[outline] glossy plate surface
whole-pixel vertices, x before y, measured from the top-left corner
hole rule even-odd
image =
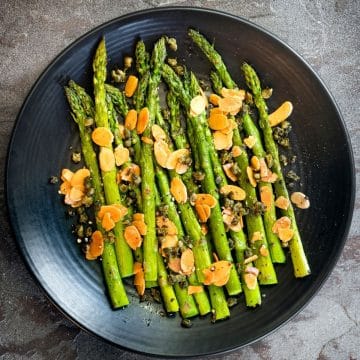
[[[267,32],[242,19],[214,11],[190,8],[161,8],[127,15],[98,27],[78,40],[61,53],[44,72],[32,89],[18,117],[9,149],[7,169],[7,194],[10,217],[17,240],[28,266],[50,298],[63,312],[81,327],[113,343],[135,351],[162,356],[192,356],[225,352],[255,341],[275,329],[286,321],[304,306],[320,287],[336,263],[345,241],[352,215],[354,187],[353,160],[348,137],[338,109],[324,85],[304,61],[286,45]],[[231,320],[211,325],[209,319],[196,319],[191,329],[181,329],[179,317],[170,319],[159,316],[160,308],[152,304],[139,303],[132,287],[128,286],[131,306],[121,311],[112,311],[106,296],[99,264],[84,260],[70,230],[71,221],[66,217],[56,186],[48,185],[48,178],[71,164],[69,146],[79,150],[78,134],[71,118],[62,88],[70,78],[91,89],[91,60],[101,35],[106,37],[110,69],[121,62],[123,55],[132,54],[136,39],[143,38],[149,46],[162,34],[177,37],[179,50],[176,56],[203,78],[209,74],[210,66],[197,48],[192,45],[186,34],[188,27],[196,27],[211,40],[222,55],[234,78],[244,87],[239,65],[246,60],[255,66],[264,84],[275,89],[269,104],[271,110],[287,99],[295,105],[292,117],[293,131],[291,135],[292,151],[299,159],[293,168],[301,177],[301,184],[295,187],[311,197],[311,209],[297,213],[299,227],[312,270],[312,276],[299,280],[294,279],[290,258],[285,266],[277,266],[279,285],[263,289],[263,305],[255,310],[247,310],[243,302],[232,310]]]

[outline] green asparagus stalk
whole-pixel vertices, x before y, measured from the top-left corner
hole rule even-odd
[[[142,173],[142,187],[143,209],[147,231],[143,243],[144,259],[145,279],[149,281],[157,280],[157,245],[155,220],[154,181],[155,176],[153,163],[152,148],[152,144],[143,143],[142,147],[140,164]],[[153,51],[151,63],[152,67],[152,73],[149,80],[148,89],[148,94],[146,104],[150,115],[150,119],[147,127],[144,132],[144,136],[151,137],[151,127],[155,120],[156,108],[156,104],[158,93],[158,87],[161,77],[161,65],[165,60],[166,54],[165,39],[162,38],[155,43]]]
[[[278,180],[274,183],[275,191],[277,196],[283,196],[288,199],[290,204],[287,210],[281,210],[282,214],[289,217],[291,221],[291,225],[294,232],[294,236],[290,241],[290,251],[294,269],[295,277],[304,277],[310,274],[310,269],[303,247],[298,229],[294,212],[289,196],[284,178],[282,173],[277,146],[272,135],[272,130],[268,118],[267,105],[261,94],[262,91],[260,81],[254,69],[248,64],[244,63],[242,69],[244,73],[247,86],[250,88],[254,96],[254,101],[259,113],[259,124],[263,132],[266,151],[271,154],[273,161],[272,171],[278,176]]]
[[[264,215],[264,223],[271,256],[273,263],[283,263],[287,260],[283,250],[280,239],[272,232],[272,227],[276,220],[276,211],[274,201],[273,189],[272,184],[260,181],[259,185],[259,189],[266,187],[268,188],[271,195],[272,201],[270,206],[265,210]],[[252,149],[254,155],[260,158],[265,158],[266,153],[263,147],[262,142],[261,136],[256,126],[252,120],[249,113],[245,107],[243,111],[242,121],[243,127],[248,136],[253,136],[256,140],[255,144]]]
[[[223,221],[219,203],[212,209],[210,219],[210,227],[215,247],[219,258],[231,262],[232,266],[229,280],[226,286],[229,295],[235,295],[241,293],[241,285],[234,265]],[[203,184],[206,192],[219,199],[219,195],[216,189],[216,185],[213,172],[204,132],[196,116],[187,115],[188,122],[192,127],[197,140],[196,145],[202,168],[205,174],[205,178]],[[186,91],[181,81],[174,71],[166,64],[164,64],[162,74],[165,81],[174,94],[179,97],[188,112],[190,111],[190,96]]]
[[[87,115],[84,110],[77,95],[71,87],[65,87],[65,90],[68,101],[71,108],[73,119],[78,125],[82,149],[85,163],[91,174],[91,180],[94,191],[94,202],[97,207],[105,204],[105,200],[97,160],[96,154],[93,147],[90,132],[85,125],[85,120],[87,119]],[[116,308],[120,308],[129,304],[125,289],[122,282],[116,257],[114,245],[107,240],[105,240],[101,263],[110,299],[113,307]],[[97,228],[105,235],[104,231],[99,220],[97,220]]]
[[[93,68],[94,74],[93,79],[95,103],[95,122],[97,127],[105,127],[110,129],[109,125],[106,101],[105,81],[106,77],[106,53],[105,40],[102,39],[96,51],[93,63]],[[115,238],[115,248],[118,260],[120,271],[122,277],[127,277],[133,275],[133,258],[131,250],[124,238],[123,233],[123,226],[120,220],[116,224],[114,230]],[[114,167],[111,171],[101,171],[105,195],[106,203],[109,204],[120,204],[121,202],[119,190],[116,181],[116,168]],[[112,150],[112,145],[108,148]]]

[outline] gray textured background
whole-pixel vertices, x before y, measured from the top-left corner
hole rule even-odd
[[[71,323],[48,301],[23,264],[10,231],[6,213],[4,189],[4,168],[8,143],[15,118],[31,86],[43,70],[60,51],[85,32],[106,21],[129,12],[156,6],[170,5],[191,5],[218,9],[247,18],[275,33],[303,56],[321,76],[335,97],[341,109],[352,140],[357,170],[356,174],[359,179],[360,140],[359,109],[360,2],[348,0],[288,1],[284,0],[266,1],[163,1],[159,0],[137,1],[123,0],[93,1],[89,0],[59,1],[0,1],[0,235],[0,359],[141,359],[145,357],[126,352],[109,345],[77,328]],[[359,303],[360,241],[359,213],[360,201],[357,193],[354,218],[349,237],[340,260],[324,287],[305,309],[291,321],[273,334],[255,344],[222,358],[227,359],[357,359],[360,355]]]

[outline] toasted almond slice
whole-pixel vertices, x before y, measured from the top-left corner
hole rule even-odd
[[[211,209],[208,205],[204,204],[197,204],[199,205],[195,205],[195,209],[199,218],[199,220],[201,223],[205,223],[209,218],[211,213]]]
[[[210,93],[209,99],[210,103],[214,105],[214,106],[218,106],[219,102],[219,101],[221,97],[216,94],[212,93],[211,95]]]
[[[170,156],[171,153],[168,145],[165,141],[161,140],[159,140],[154,143],[154,151],[155,157],[157,162],[161,167],[166,168],[166,164],[169,156]]]
[[[99,159],[100,169],[105,172],[107,172],[112,171],[115,167],[115,159],[113,151],[108,148],[101,147],[100,150],[99,155]]]
[[[93,131],[91,135],[93,142],[99,146],[107,147],[111,145],[114,139],[114,137],[112,133],[108,128],[104,127],[98,127],[93,130]]]
[[[62,168],[61,176],[61,180],[64,181],[68,181],[70,183],[72,178],[74,174],[71,170],[64,168],[63,170]]]
[[[165,217],[158,217],[157,220],[157,226],[160,228],[165,228],[166,230],[166,234],[169,235],[177,235],[178,233],[177,227],[176,226],[174,222],[173,222],[169,219]]]
[[[98,230],[97,230],[95,231],[94,231],[91,237],[91,241],[89,246],[87,249],[85,256],[87,260],[94,260],[98,257],[102,255],[104,247],[104,241],[102,233]]]
[[[126,227],[124,233],[124,237],[127,243],[131,249],[135,250],[142,245],[142,238],[139,231],[138,231],[137,227],[133,225],[130,225]]]
[[[246,273],[243,275],[244,281],[246,285],[249,290],[254,290],[257,286],[257,276],[251,273]]]
[[[233,157],[237,157],[241,155],[243,151],[242,150],[240,147],[241,146],[234,145],[232,148],[231,153]]]
[[[119,145],[114,149],[115,162],[117,166],[120,166],[129,161],[130,156],[129,154],[129,150],[121,145]]]
[[[122,181],[131,182],[133,181],[133,176],[140,176],[140,172],[141,172],[140,168],[137,164],[131,163],[133,164],[130,164],[120,171],[120,178]]]
[[[253,147],[256,143],[256,138],[253,136],[251,135],[249,136],[243,140],[243,141],[248,148],[252,149]]]
[[[136,213],[134,214],[133,215],[133,221],[140,221],[144,222],[144,214],[142,213]]]
[[[185,275],[190,275],[194,270],[194,265],[195,261],[194,259],[194,255],[191,249],[189,247],[182,252],[181,257],[180,265],[182,273]]]
[[[261,201],[265,206],[267,211],[272,206],[273,198],[273,194],[271,189],[271,185],[267,186],[265,185],[260,187],[260,197]]]
[[[121,124],[117,123],[117,125],[120,137],[123,139],[125,138],[125,126]]]
[[[260,179],[264,182],[272,183],[276,182],[276,181],[278,178],[277,174],[274,173],[269,170],[269,175],[265,177],[263,177]]]
[[[240,216],[237,223],[235,224],[233,223],[233,219],[229,225],[229,229],[235,232],[238,232],[242,230],[243,228],[243,220],[241,216]]]
[[[237,128],[237,124],[235,120],[230,118],[229,121],[229,125],[226,127],[220,130],[223,134],[228,135],[228,134],[232,134],[234,129]]]
[[[233,164],[231,163],[227,163],[222,166],[224,170],[224,171],[228,178],[234,182],[236,182],[238,180],[237,176],[233,173],[232,168],[233,168]]]
[[[129,130],[133,130],[136,128],[138,116],[136,110],[134,109],[130,109],[132,110],[129,110],[125,118],[125,127]]]
[[[219,107],[215,107],[215,108],[210,109],[209,115],[210,117],[214,115],[215,114],[224,114],[224,113]]]
[[[228,282],[230,275],[232,264],[228,261],[222,260],[214,263],[209,267],[203,270],[203,274],[205,275],[204,283],[205,285],[209,285],[224,286]]]
[[[112,218],[110,212],[105,212],[103,217],[102,218],[102,227],[107,231],[109,231],[115,227],[115,223]]]
[[[128,212],[128,209],[124,206],[120,204],[114,204],[110,205],[105,205],[101,206],[99,212],[98,211],[97,216],[100,220],[104,218],[105,213],[110,213],[110,215],[113,221],[116,222],[120,221]]]
[[[266,249],[265,245],[261,245],[259,249],[260,256],[261,255],[265,257],[269,256],[269,252],[267,248]]]
[[[176,173],[180,174],[181,175],[185,173],[186,173],[186,172],[189,168],[190,167],[186,164],[179,162],[178,162],[175,168]]]
[[[197,95],[191,100],[190,105],[190,114],[194,116],[200,115],[201,113],[205,111],[206,106],[206,102],[203,96],[201,95]]]
[[[209,127],[213,130],[221,130],[228,127],[229,125],[229,120],[226,115],[220,114],[214,114],[209,117],[208,122]]]
[[[142,134],[145,130],[150,120],[150,115],[149,111],[147,107],[145,107],[141,109],[139,113],[136,128],[138,134]]]
[[[225,185],[220,189],[220,193],[224,195],[228,195],[230,194],[231,199],[236,200],[243,200],[246,198],[246,194],[244,190],[241,188],[237,186],[233,185]]]
[[[219,108],[221,111],[235,115],[239,112],[242,106],[242,99],[238,96],[230,96],[225,98],[221,98],[219,101]]]
[[[206,205],[207,205],[211,208],[213,208],[216,206],[217,202],[217,201],[214,196],[205,193],[195,194],[195,204]]]
[[[221,93],[222,97],[227,98],[225,97],[230,97],[235,96],[239,97],[243,100],[245,100],[245,90],[241,89],[230,89],[223,87],[221,91]]]
[[[71,185],[70,182],[66,181],[63,181],[61,185],[60,186],[60,193],[64,195],[69,194],[71,189]]]
[[[138,85],[138,81],[139,81],[137,77],[133,75],[130,75],[127,80],[125,86],[125,95],[128,97],[132,97],[135,92]]]
[[[255,253],[255,255],[253,255],[249,257],[244,260],[244,265],[245,265],[254,261],[258,259],[258,257]]]
[[[291,200],[298,208],[305,209],[309,208],[310,204],[310,202],[307,196],[304,194],[300,192],[295,192],[291,194],[290,198]]]
[[[203,292],[204,290],[203,286],[199,285],[189,285],[187,289],[188,291],[188,295],[197,294]]]
[[[142,136],[141,139],[141,141],[147,144],[152,145],[153,145],[154,142],[153,141],[151,138],[144,136]]]
[[[224,133],[220,131],[216,131],[213,133],[213,137],[214,145],[216,150],[227,150],[231,148],[232,144],[232,132],[231,132],[228,134],[224,134]]]
[[[133,224],[137,229],[139,231],[140,235],[145,236],[147,232],[147,226],[144,221],[141,221],[135,220],[132,222],[132,226]]]
[[[287,210],[290,204],[290,201],[286,198],[283,196],[279,196],[275,201],[275,206],[281,209],[286,210]]]
[[[281,241],[286,242],[290,241],[293,237],[294,235],[294,231],[292,229],[288,228],[283,228],[279,227],[278,230],[278,235]]]
[[[175,169],[177,164],[187,157],[189,157],[190,153],[188,149],[179,149],[169,154],[166,164],[166,168],[169,169]]]
[[[293,106],[291,102],[290,101],[286,101],[277,109],[272,113],[269,115],[268,119],[271,127],[275,126],[279,124],[288,118],[291,114],[293,110]]]
[[[151,129],[153,138],[157,141],[158,140],[164,140],[164,142],[167,138],[167,136],[165,132],[159,125],[155,124],[153,124]]]
[[[262,238],[262,235],[260,231],[256,231],[252,234],[251,241],[251,242],[255,242],[261,240],[262,240],[263,236]]]
[[[262,179],[267,177],[272,174],[267,166],[266,162],[264,158],[260,158],[259,160],[260,164],[260,175]]]
[[[180,178],[173,178],[171,181],[170,191],[173,196],[178,203],[186,203],[187,199],[187,191],[186,187]]]
[[[247,273],[255,275],[256,277],[258,276],[260,272],[258,268],[254,267],[255,266],[248,265],[245,269],[245,273]]]
[[[254,169],[252,170],[259,171],[260,169],[260,160],[257,156],[253,155],[255,156],[252,156],[250,161],[251,165],[251,167]]]
[[[181,270],[181,262],[180,258],[174,257],[169,259],[168,264],[169,269],[176,273],[179,273]]]
[[[145,278],[143,268],[141,263],[135,263],[134,266],[134,271],[135,275],[134,280],[134,284],[138,293],[140,296],[144,295],[145,289]]]
[[[72,177],[70,182],[71,186],[82,186],[84,185],[84,181],[86,178],[90,176],[90,172],[88,169],[84,168],[77,170]]]
[[[285,216],[284,216],[275,221],[275,222],[272,227],[272,232],[276,234],[278,234],[279,228],[288,229],[289,229],[291,225],[291,221],[289,217]]]
[[[251,186],[255,188],[257,185],[257,184],[256,180],[254,176],[253,169],[249,166],[247,166],[247,169],[246,169],[249,182],[251,185]]]
[[[84,192],[80,190],[75,187],[72,187],[69,193],[69,197],[72,202],[76,202],[81,201],[84,195]]]
[[[168,234],[163,238],[161,246],[162,249],[169,248],[173,248],[178,246],[178,239],[177,235],[170,235]]]

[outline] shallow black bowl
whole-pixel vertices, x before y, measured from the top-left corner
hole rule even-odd
[[[349,139],[338,109],[322,82],[303,60],[286,45],[264,30],[242,19],[230,15],[208,10],[189,8],[163,8],[127,15],[96,28],[71,45],[55,59],[38,80],[27,98],[18,117],[8,154],[7,183],[7,195],[10,217],[19,246],[30,269],[53,302],[79,326],[113,343],[134,351],[163,356],[194,356],[228,351],[252,342],[271,332],[298,312],[317,291],[334,266],[343,247],[351,219],[354,195],[353,159]],[[47,183],[48,178],[70,164],[69,146],[79,149],[78,135],[69,113],[62,86],[71,78],[91,89],[91,60],[96,46],[102,35],[106,37],[110,69],[121,61],[123,55],[133,53],[135,40],[140,37],[149,45],[162,34],[177,37],[179,47],[177,57],[201,76],[208,76],[210,65],[189,40],[186,33],[188,27],[196,27],[214,42],[236,80],[243,84],[239,68],[245,59],[255,66],[264,84],[275,88],[275,92],[269,104],[271,110],[285,100],[291,100],[295,108],[292,118],[293,130],[291,137],[294,152],[299,158],[294,170],[301,176],[301,183],[296,187],[310,196],[312,207],[297,214],[305,249],[312,269],[312,275],[304,279],[294,279],[290,259],[285,266],[278,266],[279,285],[263,289],[263,306],[251,311],[240,305],[233,309],[231,319],[212,325],[208,319],[196,319],[191,330],[179,327],[179,320],[160,317],[158,307],[144,303],[139,304],[132,287],[128,287],[132,304],[126,310],[112,311],[106,296],[99,264],[83,259],[70,231],[70,220],[65,216],[56,187]]]

